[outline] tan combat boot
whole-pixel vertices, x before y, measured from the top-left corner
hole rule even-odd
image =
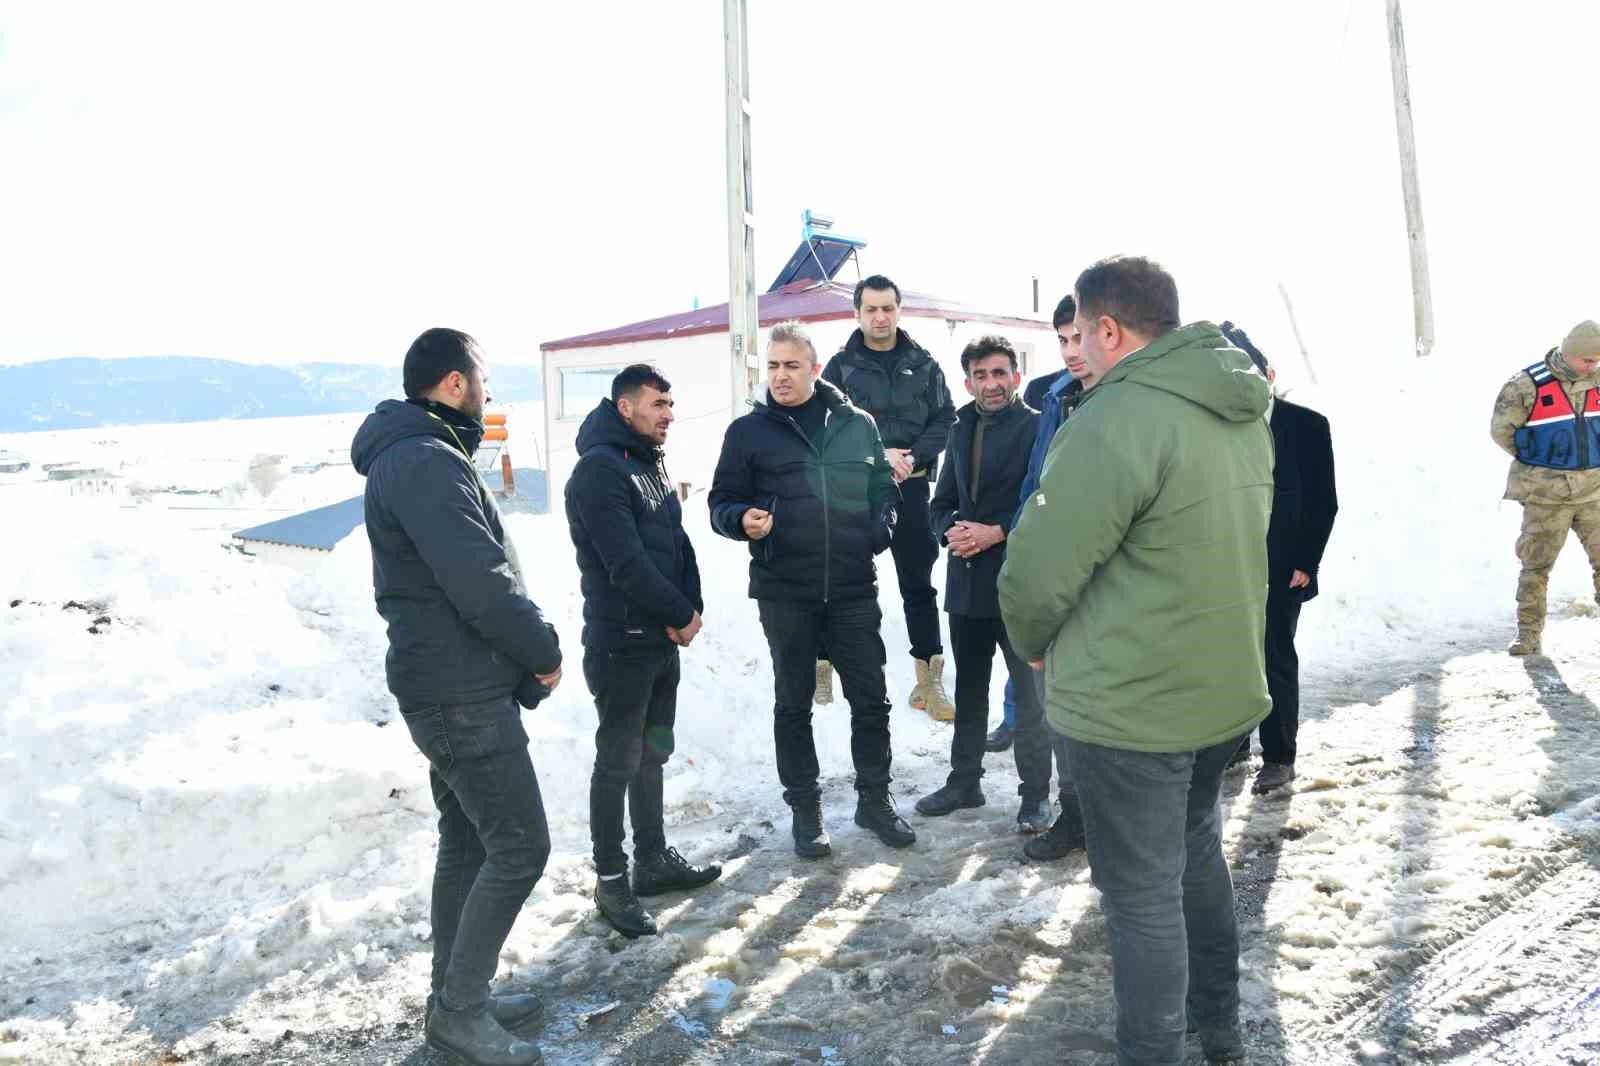
[[[916,693],[914,689],[912,706],[923,710],[936,721],[947,722],[955,719],[955,708],[946,691],[943,681],[944,655],[933,655],[925,662],[917,661],[922,703],[915,702]]]
[[[1516,638],[1508,648],[1508,653],[1513,656],[1519,656],[1538,655],[1542,654],[1541,643],[1541,632],[1533,630],[1521,630]]]
[[[926,692],[928,673],[928,664],[927,660],[914,659],[915,675],[915,682],[908,699],[909,706],[915,709],[922,710],[926,709]]]
[[[815,689],[814,702],[818,705],[829,705],[834,701],[833,680],[833,671],[830,660],[817,660],[815,667]]]

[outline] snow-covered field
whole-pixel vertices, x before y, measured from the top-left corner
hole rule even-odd
[[[338,465],[294,474],[318,455],[340,458],[357,418],[319,419],[0,437],[0,447],[115,465],[168,491],[83,500],[39,483],[1,485],[0,674],[0,1063],[436,1062],[419,1048],[434,829],[425,771],[383,685],[383,629],[372,607],[367,543],[359,531],[313,568],[288,568],[226,548],[226,532],[282,507],[316,506],[358,491],[359,479]],[[1333,419],[1342,507],[1317,599],[1301,617],[1305,691],[1299,779],[1291,794],[1261,800],[1230,778],[1228,840],[1242,911],[1245,1012],[1256,1062],[1600,1060],[1595,958],[1600,943],[1600,680],[1589,576],[1574,545],[1556,569],[1547,661],[1517,662],[1500,651],[1510,634],[1517,508],[1497,503],[1506,463],[1484,434],[1496,372],[1467,381],[1459,409],[1438,399],[1438,362],[1401,368],[1376,395],[1358,387],[1302,397]],[[594,712],[576,672],[527,722],[556,852],[503,953],[505,979],[541,990],[549,1005],[538,1040],[556,1063],[1108,1063],[1113,1059],[1107,938],[1082,854],[1045,868],[1021,862],[1010,755],[989,758],[988,808],[915,824],[918,846],[892,853],[851,824],[847,713],[841,705],[816,711],[835,859],[812,865],[794,859],[772,762],[768,655],[745,586],[745,549],[710,535],[702,495],[685,508],[707,582],[706,630],[685,657],[677,746],[667,781],[669,838],[692,859],[724,862],[721,882],[658,906],[663,936],[627,943],[592,916],[586,801]],[[509,515],[536,597],[575,651],[581,610],[569,538],[559,517]],[[944,778],[949,730],[902,706],[893,715],[900,808]],[[891,690],[903,696],[912,674],[892,578],[884,592]],[[248,468],[261,453],[286,454],[284,478],[263,497]],[[197,516],[179,490],[214,492],[202,503],[240,509]]]

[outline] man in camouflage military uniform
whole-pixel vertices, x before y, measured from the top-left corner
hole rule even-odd
[[[1516,549],[1522,567],[1517,590],[1518,637],[1508,650],[1513,655],[1540,654],[1545,619],[1548,577],[1570,530],[1576,532],[1596,573],[1596,598],[1600,600],[1600,324],[1584,320],[1540,362],[1517,373],[1500,389],[1491,423],[1491,434],[1496,444],[1513,456],[1504,498],[1521,502],[1525,511]]]

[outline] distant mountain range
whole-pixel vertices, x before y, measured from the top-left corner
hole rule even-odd
[[[139,357],[120,359],[67,358],[0,367],[0,432],[85,428],[105,425],[183,422],[338,413],[369,409],[382,399],[402,396],[400,368],[357,364],[306,363],[289,366],[253,365],[215,359],[187,357]],[[496,363],[491,372],[491,392],[497,403],[542,399],[541,368]]]

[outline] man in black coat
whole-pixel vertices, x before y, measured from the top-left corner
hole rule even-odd
[[[610,399],[602,399],[582,424],[575,443],[580,457],[565,487],[565,507],[580,572],[584,604],[584,675],[599,716],[590,793],[591,832],[597,877],[594,899],[603,917],[628,938],[656,933],[655,923],[636,897],[697,887],[720,877],[720,866],[694,867],[666,843],[663,807],[663,766],[673,751],[680,647],[688,647],[701,629],[701,583],[693,547],[682,526],[681,504],[664,471],[663,449],[674,414],[669,382],[649,365],[637,364],[623,369],[613,380]],[[634,872],[630,889],[623,828],[625,799],[634,832]]]
[[[1298,657],[1294,643],[1301,606],[1319,593],[1318,571],[1338,510],[1329,420],[1314,411],[1275,396],[1269,413],[1275,448],[1274,501],[1268,534],[1269,582],[1265,646],[1267,682],[1272,704],[1271,714],[1258,726],[1264,761],[1252,788],[1256,794],[1267,794],[1293,781],[1299,716]],[[1221,328],[1232,344],[1247,352],[1271,384],[1276,374],[1242,329],[1225,322]]]
[[[889,798],[891,757],[885,660],[874,556],[888,548],[894,532],[898,493],[875,421],[827,383],[819,381],[816,351],[804,328],[793,322],[773,327],[769,344],[767,399],[728,428],[708,499],[713,527],[720,535],[750,543],[750,596],[756,600],[772,658],[775,689],[774,730],[778,772],[791,812],[795,851],[803,858],[831,855],[831,844],[822,823],[819,768],[811,726],[818,646],[825,639],[851,710],[851,746],[858,797],[854,821],[892,847],[909,846],[916,838]]]
[[[980,785],[993,658],[998,647],[1013,683],[1018,705],[1014,750],[1020,780],[1018,824],[1024,832],[1039,833],[1051,823],[1048,795],[1052,755],[1033,669],[1013,651],[1001,618],[997,582],[1005,556],[1005,544],[1040,417],[1017,396],[1018,370],[1015,348],[1003,337],[985,335],[966,346],[961,355],[966,387],[975,400],[960,409],[931,506],[933,532],[949,547],[945,600],[956,667],[955,718],[951,750],[951,768],[946,785],[917,801],[916,810],[925,816],[940,816],[987,802]]]
[[[908,703],[938,720],[950,720],[955,713],[943,684],[943,653],[936,592],[930,577],[939,552],[929,522],[930,489],[954,419],[954,405],[942,371],[933,357],[898,326],[901,297],[897,285],[885,276],[871,275],[857,284],[853,296],[859,326],[822,372],[822,379],[843,391],[851,403],[869,413],[877,422],[902,499],[892,549],[917,678]]]
[[[541,1061],[538,1047],[509,1033],[538,1007],[533,996],[490,996],[502,944],[549,858],[550,836],[518,703],[530,706],[560,682],[562,658],[554,632],[530,600],[497,508],[472,463],[482,436],[488,374],[476,341],[457,330],[431,329],[419,336],[405,356],[405,402],[386,400],[363,422],[352,443],[352,463],[367,480],[364,505],[378,611],[388,624],[387,679],[414,742],[428,761],[440,832],[432,897],[432,986],[425,1017],[426,1042],[472,1063],[529,1064]]]

